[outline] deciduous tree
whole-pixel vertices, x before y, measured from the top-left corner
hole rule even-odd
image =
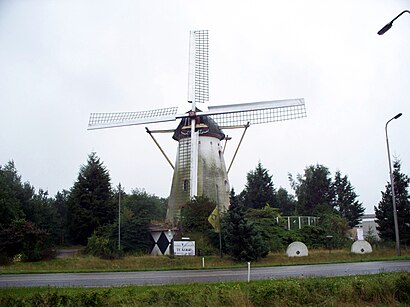
[[[293,195],[289,194],[287,190],[281,187],[280,187],[276,193],[277,205],[280,211],[283,215],[292,215],[295,213],[296,207],[296,203],[295,199]]]

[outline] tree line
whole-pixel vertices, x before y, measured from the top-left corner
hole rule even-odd
[[[88,156],[87,163],[81,166],[77,179],[71,189],[59,191],[54,197],[50,197],[47,191],[35,189],[29,182],[23,182],[12,160],[0,167],[0,263],[10,262],[17,256],[26,261],[33,261],[53,257],[54,246],[71,244],[87,246],[86,250],[92,254],[108,258],[116,256],[116,239],[118,235],[118,200],[121,195],[121,252],[146,253],[152,243],[148,228],[151,222],[164,222],[167,205],[167,200],[137,189],[128,194],[117,187],[112,186],[109,172],[95,152]],[[365,210],[347,176],[338,171],[332,177],[327,167],[318,164],[306,167],[303,174],[288,175],[294,195],[283,188],[276,189],[268,170],[259,162],[255,169],[247,173],[247,183],[244,190],[237,195],[231,190],[231,206],[221,223],[223,234],[224,247],[225,251],[236,250],[232,244],[240,238],[242,243],[246,238],[256,246],[250,245],[250,249],[259,250],[258,257],[270,251],[281,249],[290,241],[298,239],[303,240],[313,246],[324,246],[324,234],[331,234],[336,238],[334,244],[342,244],[345,239],[344,233],[346,229],[357,225]],[[184,207],[181,226],[187,231],[201,231],[208,234],[209,241],[217,245],[218,237],[206,219],[215,207],[209,200],[199,198],[193,200]],[[394,166],[395,185],[401,238],[402,243],[409,244],[409,220],[410,208],[408,190],[409,178],[400,172],[400,161],[395,161]],[[383,240],[394,240],[393,219],[391,207],[391,188],[388,182],[379,204],[375,208],[379,232]],[[320,217],[321,224],[296,231],[285,231],[283,226],[275,222],[275,218],[284,215],[311,215]]]

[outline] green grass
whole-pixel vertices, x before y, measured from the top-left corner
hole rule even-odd
[[[15,262],[6,266],[0,266],[0,274],[31,273],[81,272],[112,271],[166,270],[185,269],[202,269],[202,257],[176,257],[172,258],[164,256],[127,256],[120,259],[108,260],[100,259],[96,257],[84,255],[37,262]],[[332,250],[330,254],[328,250],[310,250],[308,257],[299,257],[289,258],[283,253],[271,253],[267,257],[252,263],[252,266],[269,266],[290,265],[347,262],[370,261],[383,260],[410,259],[410,249],[403,249],[401,258],[395,257],[395,249],[376,249],[370,254],[358,255],[350,253],[350,250]],[[243,267],[245,263],[239,263],[235,262],[229,257],[207,256],[205,259],[205,268],[214,268]]]
[[[408,306],[410,302],[410,273],[404,272],[402,273],[385,273],[364,276],[299,278],[259,281],[254,281],[249,283],[239,282],[193,284],[184,285],[150,286],[131,286],[125,287],[88,289],[84,288],[6,288],[0,289],[0,306],[179,306],[287,306]]]

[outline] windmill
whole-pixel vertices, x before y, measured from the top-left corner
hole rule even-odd
[[[173,223],[174,219],[179,220],[182,206],[195,196],[205,196],[217,203],[221,210],[227,209],[229,205],[229,187],[228,172],[224,160],[222,141],[229,138],[223,133],[223,129],[240,128],[248,129],[249,125],[281,121],[305,117],[306,113],[304,99],[292,99],[213,106],[208,106],[207,110],[202,111],[199,107],[204,106],[209,97],[208,60],[208,30],[190,31],[188,101],[192,105],[187,113],[178,113],[178,108],[174,107],[134,112],[108,113],[91,113],[89,121],[88,130],[148,124],[180,120],[177,129],[152,131],[147,128],[146,129],[158,146],[174,170],[166,220]],[[173,132],[173,139],[179,142],[175,166],[170,161],[151,134],[161,132]]]

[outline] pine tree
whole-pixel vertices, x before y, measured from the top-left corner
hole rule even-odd
[[[357,195],[354,190],[346,175],[342,178],[340,171],[336,171],[335,177],[333,185],[335,196],[335,207],[339,212],[342,217],[346,218],[349,222],[349,226],[353,227],[357,226],[365,210],[362,204],[357,201]]]
[[[70,233],[73,243],[86,245],[88,236],[89,238],[94,230],[99,227],[110,223],[114,221],[116,214],[116,207],[112,197],[112,192],[109,173],[95,153],[91,153],[88,157],[87,164],[82,166],[79,173],[78,178],[71,190],[68,201],[68,220]]]
[[[242,261],[252,261],[267,255],[269,250],[267,245],[263,240],[261,236],[257,231],[253,224],[250,223],[245,217],[246,208],[234,199],[223,220],[222,230],[227,253],[237,260]]]
[[[294,189],[297,197],[297,213],[300,215],[313,215],[319,211],[333,209],[334,192],[332,188],[332,180],[328,168],[322,165],[317,164],[316,167],[312,165],[306,168],[303,176],[298,173],[296,180],[293,179],[291,175],[289,175],[289,179],[293,189]]]
[[[241,194],[242,194],[243,202],[246,208],[252,208],[259,209],[263,208],[268,204],[272,207],[277,207],[276,198],[276,192],[272,181],[272,177],[259,161],[254,171],[250,171],[247,175],[247,183],[244,190]]]
[[[0,224],[9,224],[13,221],[24,216],[19,198],[19,192],[21,189],[21,178],[18,174],[13,161],[9,161],[5,166],[0,166]]]
[[[410,181],[409,177],[401,172],[401,163],[399,160],[395,160],[393,164],[393,173],[395,192],[395,197],[400,241],[405,244],[410,244],[410,198],[408,189]],[[378,225],[376,228],[379,232],[381,238],[390,241],[395,241],[395,236],[391,185],[389,181],[385,187],[385,192],[382,191],[382,198],[377,207],[375,205],[376,222]]]

